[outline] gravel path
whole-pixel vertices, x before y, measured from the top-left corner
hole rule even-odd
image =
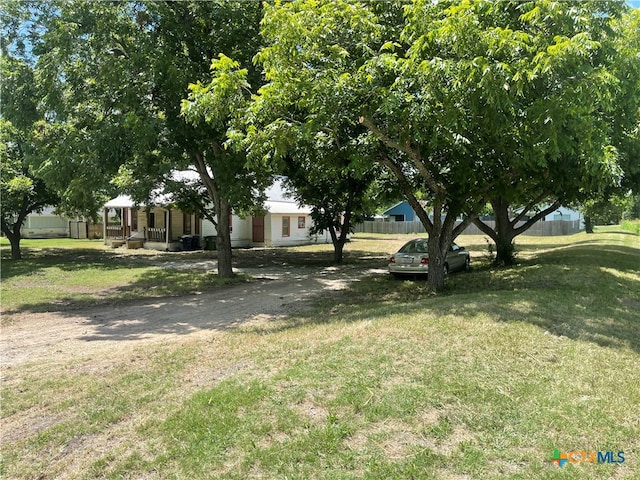
[[[116,354],[119,348],[129,348],[145,343],[168,340],[204,332],[229,330],[256,320],[267,321],[303,309],[311,297],[327,290],[340,290],[365,275],[384,272],[379,270],[364,271],[354,266],[318,268],[297,268],[245,269],[241,271],[259,279],[253,282],[202,294],[124,302],[118,305],[97,306],[82,310],[71,310],[67,312],[23,313],[12,315],[12,322],[3,328],[0,337],[0,369],[35,361],[65,361],[79,354],[86,355],[108,350]]]

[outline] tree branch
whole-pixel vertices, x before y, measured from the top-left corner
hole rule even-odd
[[[518,228],[513,228],[516,236],[527,230],[532,225],[539,220],[548,214],[555,210],[560,206],[562,202],[558,200],[549,207],[541,211]]]
[[[516,225],[527,213],[529,210],[539,203],[548,195],[547,193],[543,193],[537,197],[526,206],[511,222],[512,225]]]
[[[428,170],[423,162],[419,151],[416,151],[411,145],[409,141],[402,143],[392,138],[375,124],[372,120],[365,116],[361,116],[358,121],[363,125],[377,137],[386,145],[391,148],[398,150],[406,154],[410,159],[424,179],[430,190],[434,193],[436,197],[444,197],[446,194],[446,189],[435,180],[433,176]]]
[[[427,233],[432,234],[434,226],[423,207],[414,195],[412,186],[402,170],[398,165],[385,154],[380,154],[380,162],[391,170],[395,174],[399,181],[401,190],[404,194],[408,202],[420,219],[425,227]]]
[[[497,236],[496,231],[483,222],[479,217],[475,217],[472,221],[480,230],[491,238],[495,242],[497,242]]]

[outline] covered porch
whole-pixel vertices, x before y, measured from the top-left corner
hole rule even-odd
[[[193,215],[187,215],[179,211],[167,207],[136,205],[129,196],[122,195],[106,203],[103,210],[103,219],[105,244],[115,248],[125,245],[129,248],[142,248],[167,251],[178,251],[182,249],[181,237],[186,234],[190,235],[195,231],[199,232],[199,219]]]

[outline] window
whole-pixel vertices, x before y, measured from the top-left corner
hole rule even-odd
[[[229,232],[232,233],[233,231],[233,215],[231,214],[229,214]]]
[[[185,213],[183,213],[183,234],[188,235],[192,234],[191,233],[191,216]]]
[[[304,229],[306,226],[306,217],[302,216],[299,216],[298,219],[298,228],[300,229]]]
[[[290,235],[290,216],[286,216],[282,218],[282,236],[285,237],[289,237]]]
[[[148,227],[151,228],[155,228],[155,213],[151,212],[148,215]]]

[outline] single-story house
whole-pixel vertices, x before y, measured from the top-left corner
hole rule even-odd
[[[55,213],[54,207],[45,207],[41,212],[28,214],[21,228],[21,238],[60,238],[69,237],[69,219]]]
[[[395,222],[411,222],[418,219],[413,209],[406,200],[394,205],[382,213],[382,217],[388,221]]]
[[[38,212],[31,213],[26,217],[21,229],[21,238],[69,238],[82,239],[99,237],[102,231],[101,225],[77,218],[72,218],[56,213],[55,207],[49,206]]]
[[[185,213],[169,205],[136,205],[129,196],[122,195],[104,204],[103,219],[105,244],[115,246],[126,244],[130,248],[144,247],[150,249],[177,251],[190,244],[192,249],[208,245],[208,237],[217,236],[217,230],[213,223],[196,215]],[[318,242],[326,243],[331,241],[329,235],[310,235],[312,223],[310,207],[300,206],[291,198],[287,196],[280,181],[276,181],[266,192],[265,215],[242,218],[233,213],[230,220],[232,247],[299,245]]]
[[[398,203],[386,210],[381,214],[383,221],[392,222],[421,222],[413,209],[410,205],[408,201],[405,200]],[[428,210],[427,202],[421,201],[422,206]],[[433,220],[433,215],[429,215],[429,218]],[[443,214],[442,219],[446,218]]]
[[[396,204],[383,212],[382,217],[387,221],[419,221],[414,211],[406,200]],[[548,221],[561,220],[566,221],[583,220],[582,214],[578,211],[570,209],[566,207],[559,207],[559,208],[545,216],[541,221]]]
[[[552,212],[546,215],[543,220],[546,221],[552,221],[559,220],[566,221],[583,220],[583,215],[578,211],[570,209],[566,207],[560,207]]]

